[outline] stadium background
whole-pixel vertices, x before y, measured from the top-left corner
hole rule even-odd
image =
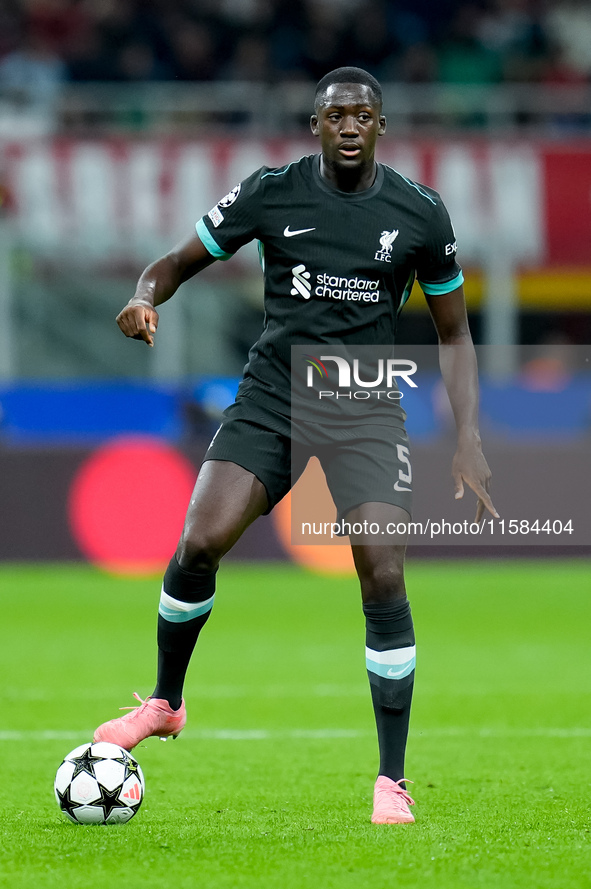
[[[156,350],[123,341],[113,322],[144,265],[191,231],[195,221],[241,178],[263,163],[276,165],[316,149],[306,127],[314,79],[343,60],[365,66],[383,80],[389,131],[379,145],[379,157],[408,176],[436,187],[444,196],[456,227],[475,342],[484,345],[482,423],[493,463],[520,464],[536,441],[539,466],[562,460],[578,479],[589,441],[591,391],[585,354],[575,350],[591,340],[591,127],[589,77],[591,70],[591,14],[584,3],[525,0],[439,4],[345,0],[284,4],[263,0],[218,3],[158,2],[87,3],[70,0],[35,0],[3,4],[0,53],[1,326],[0,333],[0,447],[2,502],[0,559],[81,559],[114,548],[122,566],[126,523],[122,483],[131,459],[147,470],[161,457],[176,481],[163,483],[159,534],[148,508],[156,496],[153,484],[135,491],[127,516],[129,526],[148,521],[143,556],[128,536],[129,570],[162,564],[177,534],[190,476],[235,389],[247,352],[262,326],[262,288],[254,248],[203,274],[162,310]],[[447,479],[449,425],[436,388],[424,386],[425,398],[410,420],[419,468],[444,453],[435,474]],[[231,558],[291,558],[305,551],[292,548],[272,518],[257,524]],[[434,342],[434,333],[417,287],[401,321],[403,343]],[[112,453],[94,482],[105,496],[79,491],[90,458],[107,445]],[[506,511],[513,480],[496,471],[497,500]],[[92,539],[111,527],[112,543]],[[112,472],[110,497],[101,472]],[[135,451],[114,446],[122,436]],[[164,494],[178,486],[176,505]],[[442,484],[440,502],[450,493]]]

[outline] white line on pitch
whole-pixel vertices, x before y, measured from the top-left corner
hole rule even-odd
[[[352,739],[374,736],[373,730],[326,728],[324,729],[249,730],[237,729],[190,729],[184,731],[182,737],[186,740],[256,741],[263,740],[309,740]],[[470,727],[449,726],[432,729],[416,729],[411,731],[412,740],[463,737],[482,738],[555,738],[560,739],[591,738],[591,727],[540,727],[536,728]],[[0,741],[80,741],[88,740],[92,737],[93,731],[17,730],[1,730]]]

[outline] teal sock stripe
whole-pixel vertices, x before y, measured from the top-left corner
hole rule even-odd
[[[366,665],[368,670],[378,676],[389,679],[396,680],[401,679],[407,676],[415,669],[416,661],[416,646],[412,645],[407,647],[380,652],[373,650],[366,646]]]
[[[166,620],[175,623],[183,623],[192,620],[209,612],[213,606],[215,595],[203,601],[195,603],[188,603],[175,599],[167,594],[163,589],[161,593],[159,608],[159,614]]]

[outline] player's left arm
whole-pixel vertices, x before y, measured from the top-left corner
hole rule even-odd
[[[480,522],[486,508],[493,516],[499,517],[490,497],[491,472],[482,451],[478,423],[478,377],[476,356],[469,328],[463,289],[461,285],[449,293],[436,295],[425,295],[438,335],[440,368],[455,419],[458,439],[452,466],[456,500],[464,496],[464,482],[477,494],[478,502],[475,521]]]

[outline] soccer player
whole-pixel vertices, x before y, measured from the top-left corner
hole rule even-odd
[[[386,131],[380,84],[363,69],[346,67],[329,72],[317,85],[311,127],[322,151],[276,169],[262,167],[236,187],[196,224],[196,234],[148,267],[141,276],[134,296],[116,319],[124,334],[153,346],[158,319],[155,307],[171,298],[181,284],[216,260],[228,260],[242,245],[256,238],[260,243],[265,282],[265,320],[263,332],[251,351],[235,403],[227,409],[198,475],[179,545],[165,573],[159,606],[157,683],[153,694],[130,713],[99,726],[93,737],[131,749],[148,736],[176,737],[187,721],[182,693],[185,674],[197,639],[212,610],[218,563],[257,516],[268,513],[291,487],[290,346],[316,343],[320,349],[345,345],[379,346],[394,343],[397,316],[417,275],[438,333],[441,369],[457,425],[458,443],[452,466],[457,498],[462,497],[466,483],[478,497],[476,521],[480,521],[485,508],[497,515],[489,495],[490,470],[482,453],[477,421],[478,393],[476,361],[468,326],[453,229],[439,194],[374,161],[377,138]],[[366,626],[367,667],[379,741],[379,770],[374,792],[373,823],[413,823],[404,775],[404,761],[414,677],[415,638],[403,571],[405,548],[402,542],[380,545],[350,539],[360,585]],[[332,437],[331,458],[323,466],[340,515],[359,522],[408,522],[412,484],[402,411],[389,427],[382,421],[362,427],[350,423]],[[311,433],[305,445],[308,455],[322,449]]]

